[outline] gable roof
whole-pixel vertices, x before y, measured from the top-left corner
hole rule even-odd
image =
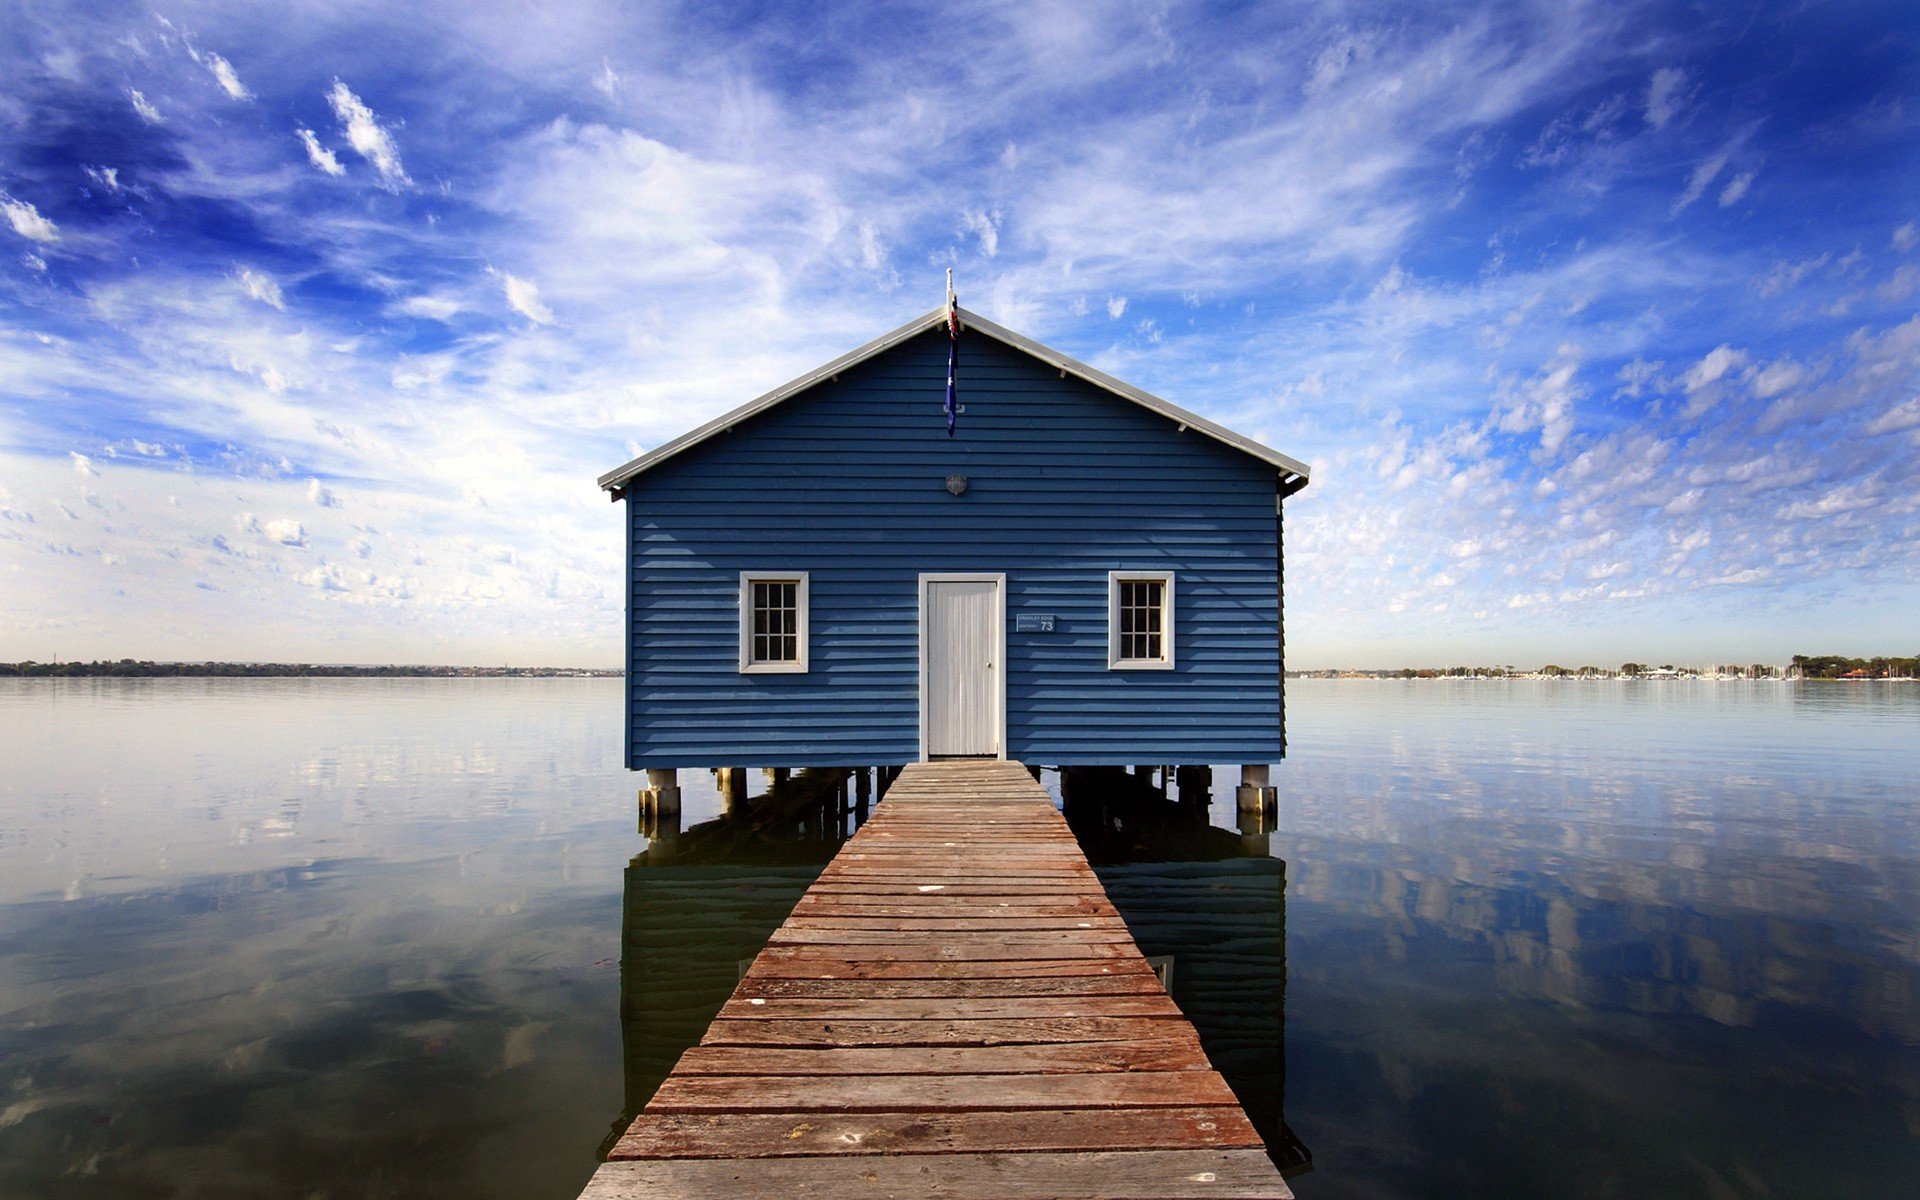
[[[1191,429],[1274,467],[1280,473],[1279,491],[1286,496],[1307,485],[1308,467],[1295,459],[1190,412],[961,308],[959,312],[963,328],[979,332],[1111,393],[1170,419],[1183,431]],[[653,467],[731,429],[737,424],[920,334],[943,326],[948,311],[942,306],[739,407],[657,447],[599,478],[598,485],[617,496],[627,483]]]

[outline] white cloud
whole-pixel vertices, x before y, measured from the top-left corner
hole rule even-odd
[[[1674,203],[1671,210],[1675,214],[1688,207],[1701,197],[1730,160],[1732,150],[1723,150],[1696,165],[1684,190]]]
[[[1748,360],[1747,352],[1723,344],[1705,355],[1684,373],[1682,381],[1688,393],[1694,393],[1720,380],[1733,370],[1746,364]]]
[[[380,124],[372,110],[343,82],[336,79],[326,95],[350,147],[375,168],[385,186],[393,191],[412,184],[402,165],[396,143],[389,130]]]
[[[545,325],[554,323],[555,316],[551,309],[541,302],[536,284],[503,271],[500,275],[506,300],[512,309],[536,324]]]
[[[1882,500],[1874,478],[1834,487],[1815,499],[1797,502],[1782,509],[1781,516],[1792,520],[1822,519],[1878,505]]]
[[[301,522],[290,518],[270,520],[260,526],[260,533],[266,540],[282,545],[293,547],[305,547],[307,543],[307,534]]]
[[[1371,29],[1343,34],[1321,49],[1315,57],[1301,86],[1302,93],[1309,98],[1316,97],[1334,86],[1355,67],[1372,59],[1380,46],[1381,36]]]
[[[301,584],[328,592],[346,592],[352,590],[353,578],[334,564],[323,563],[296,577]]]
[[[32,241],[48,244],[60,241],[60,233],[55,223],[40,214],[34,205],[28,202],[15,199],[0,191],[0,209],[15,233]]]
[[[1763,298],[1772,297],[1795,287],[1816,271],[1827,265],[1832,259],[1831,253],[1824,253],[1795,263],[1775,262],[1760,280],[1758,286],[1759,293]]]
[[[118,192],[121,188],[118,169],[113,167],[103,166],[88,166],[83,169],[90,180],[110,192]]]
[[[593,86],[600,91],[610,100],[616,98],[621,82],[621,76],[612,69],[610,61],[603,59],[602,70],[593,78]]]
[[[1915,222],[1910,221],[1894,229],[1890,239],[1890,244],[1897,250],[1903,253],[1911,251],[1916,244],[1920,244],[1920,229]]]
[[[1017,145],[1013,141],[1008,141],[1001,152],[999,160],[1004,168],[1009,171],[1014,171],[1018,169],[1021,158],[1021,153]]]
[[[269,276],[242,266],[237,272],[235,278],[242,291],[251,298],[278,310],[285,311],[286,306],[279,284]]]
[[[1889,303],[1897,303],[1920,289],[1920,268],[1911,263],[1904,263],[1897,267],[1889,278],[1875,288],[1874,293],[1880,299]]]
[[[1652,362],[1636,357],[1621,367],[1615,377],[1622,385],[1617,394],[1636,398],[1643,394],[1657,379],[1664,363],[1656,361]]]
[[[1920,396],[1904,401],[1887,410],[1865,427],[1865,433],[1874,436],[1920,428]]]
[[[1503,431],[1514,433],[1539,432],[1540,448],[1547,454],[1558,454],[1574,426],[1574,405],[1587,393],[1577,380],[1581,359],[1578,349],[1569,343],[1557,348],[1535,377],[1517,390],[1510,393],[1496,415],[1496,426]]]
[[[467,307],[463,302],[449,295],[439,294],[409,296],[393,305],[393,311],[409,316],[432,320],[444,323]]]
[[[137,115],[148,124],[159,125],[162,121],[162,117],[157,109],[140,90],[128,88],[127,92],[130,103]]]
[[[1747,171],[1734,176],[1726,185],[1720,194],[1718,202],[1720,207],[1727,208],[1739,202],[1747,193],[1756,176],[1755,172]]]
[[[331,150],[321,144],[313,130],[302,127],[295,129],[304,146],[310,163],[329,176],[339,177],[345,175],[345,167]]]
[[[308,478],[308,497],[311,502],[319,507],[336,508],[341,507],[341,502],[332,490],[321,484],[317,478]]]
[[[1764,399],[1774,397],[1804,382],[1808,374],[1804,367],[1790,359],[1784,358],[1770,364],[1753,375],[1750,382],[1755,395]]]
[[[885,265],[886,257],[885,249],[881,244],[873,222],[863,220],[857,224],[857,233],[861,265],[867,270],[877,270]]]
[[[231,64],[223,57],[217,53],[207,52],[204,57],[204,64],[214,77],[223,92],[233,100],[247,100],[252,98],[252,94],[241,81]]]
[[[69,452],[71,461],[76,472],[82,476],[95,477],[99,475],[99,471],[93,466],[90,457],[76,452]]]
[[[1117,320],[1125,314],[1128,304],[1128,299],[1124,296],[1110,296],[1106,303],[1106,310],[1110,318]]]
[[[982,252],[989,257],[996,257],[998,249],[998,224],[1000,217],[998,212],[990,213],[978,210],[969,210],[962,214],[963,230],[975,234]]]
[[[1654,71],[1650,79],[1645,97],[1644,110],[1647,124],[1656,129],[1664,128],[1677,114],[1686,99],[1686,72],[1680,68],[1663,67]]]

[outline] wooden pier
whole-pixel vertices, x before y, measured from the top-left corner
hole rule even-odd
[[[1045,792],[1017,762],[922,763],[905,769],[867,824],[843,847],[753,963],[699,1044],[688,1050],[591,1180],[582,1200],[684,1197],[939,1197],[984,1200],[1291,1196],[1235,1096],[1204,1056],[1194,1029],[1165,993]]]

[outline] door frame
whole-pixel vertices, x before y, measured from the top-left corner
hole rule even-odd
[[[919,761],[928,761],[928,664],[927,611],[930,583],[990,582],[996,585],[994,649],[998,666],[995,693],[992,697],[997,749],[993,758],[1004,761],[1007,757],[1007,679],[1008,675],[1006,625],[1007,590],[1005,573],[967,572],[923,572],[918,575],[918,624],[917,629],[918,655]]]

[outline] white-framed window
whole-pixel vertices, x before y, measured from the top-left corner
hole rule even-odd
[[[1169,670],[1174,666],[1175,592],[1174,573],[1165,571],[1114,571],[1109,573],[1109,669]]]
[[[808,669],[809,617],[808,580],[807,572],[748,572],[740,573],[739,626],[740,636],[739,667],[740,673],[805,673]]]

